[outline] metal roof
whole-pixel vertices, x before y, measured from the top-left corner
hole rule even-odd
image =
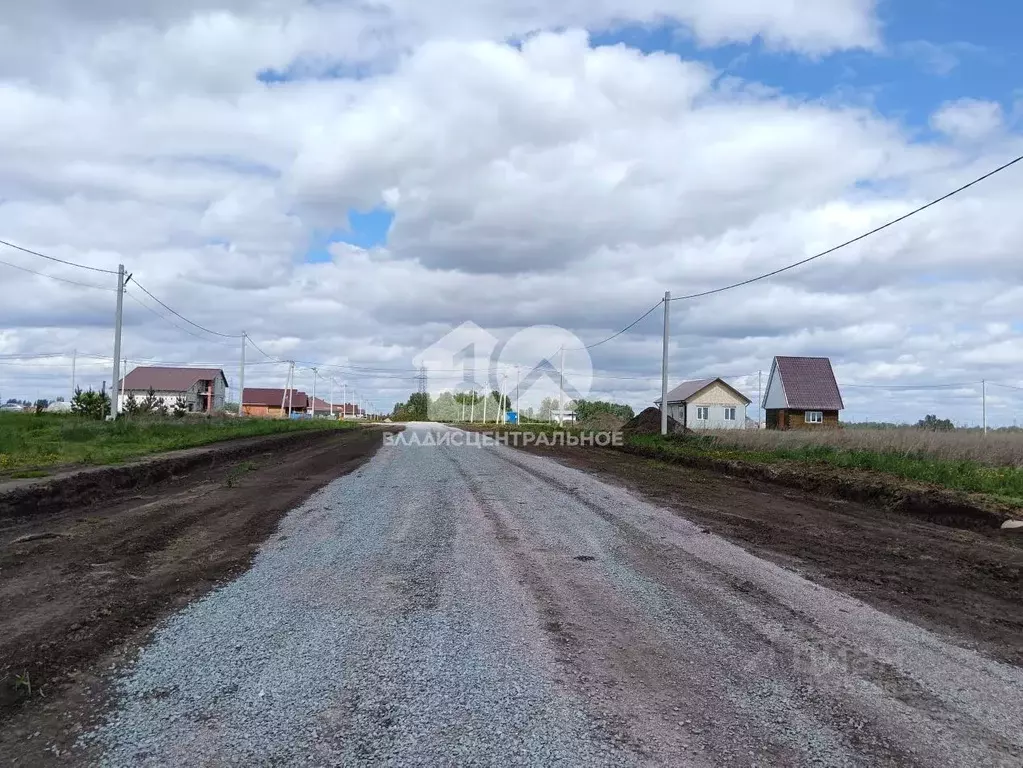
[[[736,389],[720,378],[705,379],[683,382],[668,393],[668,404],[673,403],[686,402],[694,396],[716,382],[719,382],[737,394],[749,404],[752,401]],[[656,403],[660,404],[660,398],[657,398]]]
[[[803,410],[843,410],[844,405],[836,379],[829,359],[824,357],[776,357],[774,364],[782,382],[788,408]]]
[[[213,380],[219,377],[223,378],[226,387],[227,381],[224,372],[220,369],[178,368],[170,367],[136,367],[123,380],[125,390],[147,390],[151,388],[156,391],[184,392],[191,388],[198,380]]]
[[[244,393],[244,405],[268,406],[280,408],[285,396],[286,389],[280,388],[250,388],[246,387]],[[293,409],[303,409],[308,407],[309,398],[306,393],[291,389],[292,394],[291,405]],[[288,403],[285,399],[284,406],[288,408]]]

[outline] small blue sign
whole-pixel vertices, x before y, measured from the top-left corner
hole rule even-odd
[[[512,424],[518,424],[518,416],[517,412],[513,411],[508,411],[506,414],[506,419],[507,423]]]

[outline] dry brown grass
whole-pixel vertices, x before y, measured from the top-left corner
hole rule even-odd
[[[718,439],[719,443],[753,451],[794,450],[810,447],[827,446],[839,449],[906,455],[925,455],[947,461],[972,461],[991,466],[1023,467],[1023,432],[992,432],[986,435],[979,431],[936,432],[910,428],[898,429],[847,429],[834,430],[793,430],[789,431],[757,430],[730,430],[707,432]]]

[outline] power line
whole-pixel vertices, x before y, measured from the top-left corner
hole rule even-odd
[[[882,389],[901,390],[910,390],[951,389],[974,386],[981,382],[962,382],[960,383],[936,384],[897,385],[889,384],[843,384],[842,388]]]
[[[576,351],[593,349],[606,343],[626,333],[645,319],[663,304],[663,300],[658,302],[637,319],[618,332],[596,343],[579,348],[573,348],[566,351]]]
[[[22,252],[55,262],[79,268],[101,273],[112,274],[118,274],[117,270],[110,270],[84,265],[54,257],[22,247],[4,240],[0,240],[0,244]]]
[[[234,335],[222,333],[205,327],[185,317],[159,299],[150,292],[135,279],[135,285],[154,301],[177,317],[191,325],[207,333],[225,338],[237,339],[242,337],[239,333]]]
[[[162,314],[146,304],[131,292],[125,289],[125,294],[134,301],[145,309],[174,327],[202,341],[209,343],[214,341],[198,334],[174,322],[169,318]]]
[[[1012,385],[1002,384],[990,381],[986,383],[991,386],[1008,389],[1014,390],[1023,391],[1023,387]]]
[[[116,289],[108,287],[84,283],[53,275],[40,272],[15,264],[6,261],[0,260],[0,263],[13,268],[35,275],[77,286],[112,292],[116,292]]]
[[[820,253],[783,267],[749,279],[711,290],[672,298],[671,301],[677,301],[694,299],[727,291],[769,278],[821,258],[887,229],[950,198],[999,173],[1022,161],[1023,154],[1007,163],[960,187],[899,217],[854,238]]]
[[[246,336],[246,341],[258,352],[268,359],[276,363],[280,363],[287,362],[268,354],[264,351],[252,340],[251,336]]]

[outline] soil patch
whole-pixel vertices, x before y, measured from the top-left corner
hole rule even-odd
[[[5,516],[0,521],[0,750],[12,764],[36,765],[54,759],[53,749],[64,752],[77,736],[75,723],[95,713],[101,691],[96,667],[124,642],[153,626],[158,620],[246,569],[263,541],[274,532],[280,519],[322,485],[361,466],[383,443],[378,429],[302,433],[202,451],[202,456],[148,462],[144,465],[85,473],[67,481],[65,487],[36,489],[37,497],[23,496],[25,514],[9,499],[5,501]],[[56,499],[63,499],[65,507],[52,512]]]
[[[736,466],[729,475],[718,465],[714,471],[658,461],[612,449],[532,446],[523,450],[553,458],[633,490],[753,552],[887,612],[951,637],[956,642],[982,651],[1000,660],[1023,666],[1023,535],[980,524],[966,530],[932,522],[933,513],[918,515],[910,507],[919,496],[915,491],[908,492],[902,505],[888,506],[817,495],[811,487],[791,489]],[[949,507],[949,514],[973,521],[973,513]],[[830,491],[834,487],[822,481],[819,490]],[[863,484],[863,478],[849,478],[847,482]]]
[[[621,430],[627,435],[661,435],[661,412],[659,408],[651,407],[646,409],[625,424]],[[687,431],[682,424],[668,415],[668,434],[680,434]]]
[[[592,432],[614,432],[622,430],[626,422],[617,416],[606,412],[596,414],[590,418],[581,422],[579,426],[583,431]]]

